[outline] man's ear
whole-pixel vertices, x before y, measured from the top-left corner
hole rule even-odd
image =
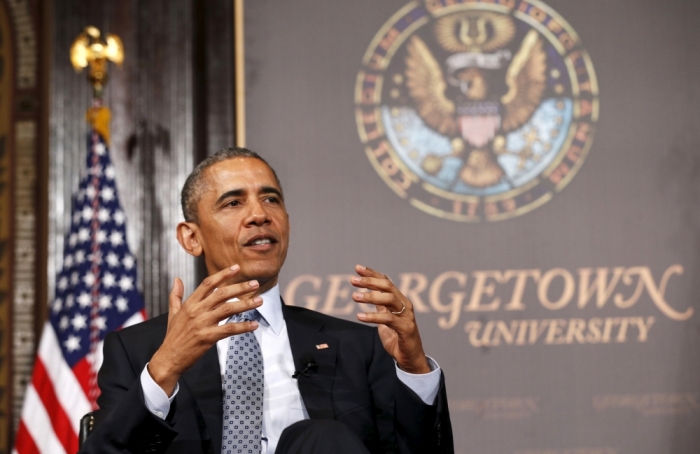
[[[190,222],[180,222],[177,227],[177,240],[185,251],[189,254],[196,257],[200,256],[203,252],[203,248],[200,240],[199,227],[196,223]]]

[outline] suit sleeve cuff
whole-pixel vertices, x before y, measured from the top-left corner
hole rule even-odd
[[[176,386],[172,395],[173,396],[168,397],[164,390],[159,386],[155,382],[148,371],[148,364],[147,363],[141,374],[140,379],[143,391],[145,403],[148,410],[157,417],[164,420],[169,413],[171,404],[179,390],[179,382]]]
[[[436,397],[438,393],[440,384],[441,370],[438,364],[430,357],[426,357],[432,372],[424,374],[411,374],[400,369],[396,363],[395,364],[398,379],[420,397],[423,402],[427,405],[434,405]]]

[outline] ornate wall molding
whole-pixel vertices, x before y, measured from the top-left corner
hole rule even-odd
[[[40,110],[39,59],[37,5],[29,0],[3,0],[0,6],[0,53],[3,63],[0,73],[0,188],[0,292],[0,454],[10,452],[35,354],[35,325],[37,309],[37,290],[42,286],[37,280],[37,225],[43,209],[38,203],[37,174],[39,150]]]

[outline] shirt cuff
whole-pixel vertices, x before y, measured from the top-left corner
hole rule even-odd
[[[159,418],[164,420],[170,411],[170,406],[172,402],[179,390],[179,383],[177,383],[172,396],[168,397],[164,390],[157,384],[155,382],[148,371],[148,364],[147,363],[141,374],[140,379],[146,406],[149,411]]]
[[[402,382],[420,397],[423,402],[427,405],[433,405],[439,390],[441,370],[438,364],[430,357],[426,356],[431,372],[424,374],[412,374],[404,371],[399,368],[397,363],[395,363],[397,376],[401,382]]]

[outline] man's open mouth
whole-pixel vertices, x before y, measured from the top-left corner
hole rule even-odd
[[[248,246],[253,246],[264,245],[273,244],[277,242],[274,238],[266,236],[262,236],[260,237],[254,237],[249,240],[245,245]]]

